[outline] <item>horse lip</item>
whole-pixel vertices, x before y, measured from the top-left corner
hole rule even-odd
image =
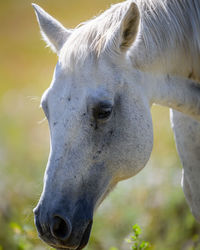
[[[87,244],[89,240],[91,230],[93,222],[92,220],[91,220],[88,225],[84,233],[79,246],[77,249],[78,250],[80,250],[84,248]]]

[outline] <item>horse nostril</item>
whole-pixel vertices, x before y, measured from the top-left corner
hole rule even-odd
[[[52,222],[50,226],[51,232],[54,237],[60,240],[67,240],[69,238],[72,229],[71,224],[68,219],[65,219],[59,216],[54,216]]]

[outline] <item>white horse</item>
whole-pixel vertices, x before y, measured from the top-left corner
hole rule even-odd
[[[73,30],[68,30],[38,6],[33,3],[43,37],[47,43],[59,56],[52,83],[43,96],[41,103],[49,123],[51,138],[51,150],[44,180],[44,189],[38,205],[35,209],[35,221],[40,237],[50,245],[59,249],[81,249],[88,243],[94,211],[118,182],[135,175],[144,167],[150,156],[153,142],[152,120],[150,111],[151,105],[155,103],[169,107],[177,111],[172,111],[172,122],[178,150],[183,166],[183,189],[189,205],[196,219],[200,222],[200,87],[192,80],[200,78],[200,0],[135,0],[116,4],[99,16],[85,23]]]

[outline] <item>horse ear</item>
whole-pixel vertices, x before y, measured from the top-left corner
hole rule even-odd
[[[138,7],[136,3],[132,2],[129,7],[121,23],[120,30],[120,47],[121,51],[126,51],[133,43],[136,38],[138,31],[140,20],[140,13]]]
[[[66,41],[68,37],[71,33],[71,31],[68,31],[64,26],[51,16],[47,13],[39,6],[35,4],[32,4],[33,7],[35,11],[40,28],[43,39],[44,39],[48,46],[50,46],[52,50],[58,54],[60,50]]]

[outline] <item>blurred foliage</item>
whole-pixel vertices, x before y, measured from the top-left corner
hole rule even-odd
[[[140,226],[137,224],[135,224],[132,228],[133,234],[134,235],[132,235],[128,238],[126,240],[127,243],[131,244],[131,249],[134,250],[150,250],[151,248],[150,243],[145,241],[141,240],[141,234],[142,232]],[[112,247],[108,250],[118,250],[118,248],[114,247]]]
[[[47,121],[42,122],[44,117],[39,107],[40,98],[43,92],[49,85],[57,58],[44,45],[40,38],[38,26],[29,0],[1,0],[0,5],[0,28],[1,32],[0,53],[0,173],[0,249],[9,250],[33,249],[38,250],[51,249],[38,239],[33,220],[32,210],[36,204],[42,190],[42,181],[49,150],[49,135]],[[181,175],[181,166],[176,152],[172,134],[169,124],[168,108],[152,107],[155,137],[152,156],[148,164],[142,172],[130,180],[120,183],[116,189],[103,203],[96,214],[88,250],[106,250],[114,246],[120,249],[130,249],[130,245],[125,240],[129,235],[132,224],[138,223],[142,227],[143,238],[151,243],[152,249],[188,250],[193,249],[200,250],[199,237],[200,227],[195,221],[188,208],[180,185]],[[61,21],[68,27],[74,27],[79,23],[95,15],[116,1],[106,0],[83,0],[69,1],[35,0],[39,4]]]
[[[131,244],[132,246],[132,250],[150,250],[151,246],[150,248],[150,243],[145,241],[141,240],[141,233],[142,233],[141,229],[139,225],[135,224],[132,228],[133,230],[133,234],[128,240],[127,238],[127,242]]]

